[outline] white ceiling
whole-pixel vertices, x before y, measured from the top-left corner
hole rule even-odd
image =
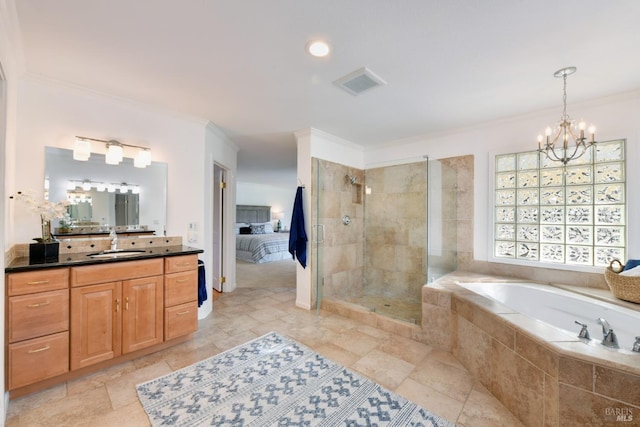
[[[214,122],[240,147],[238,180],[248,182],[264,182],[264,168],[286,171],[296,170],[293,131],[313,127],[366,147],[388,141],[448,130],[553,107],[561,108],[562,82],[552,76],[557,69],[571,65],[579,67],[568,83],[569,103],[640,89],[640,0],[493,0],[489,1],[465,0],[240,0],[14,0],[26,72],[158,106]],[[331,82],[365,65],[389,84],[354,97],[334,86]],[[303,51],[308,39],[323,37],[334,47],[329,58],[312,58]]]

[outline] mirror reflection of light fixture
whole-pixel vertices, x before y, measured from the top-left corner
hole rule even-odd
[[[106,189],[106,184],[104,183],[96,183],[96,190],[99,192],[104,192]]]
[[[129,148],[138,149],[134,161],[134,167],[143,168],[151,164],[151,152],[149,148],[135,145],[126,144],[113,140],[108,141],[80,136],[76,136],[74,144],[73,155],[74,160],[83,161],[88,161],[91,153],[91,146],[90,141],[98,142],[104,144],[107,150],[105,158],[105,163],[112,165],[116,165],[120,163],[124,156],[124,149]]]
[[[131,189],[132,194],[139,194],[140,192],[140,186],[136,185],[134,186],[132,186]]]
[[[583,120],[578,123],[570,118],[567,113],[566,90],[568,76],[576,72],[576,67],[567,67],[559,70],[554,73],[554,77],[559,78],[563,78],[563,113],[559,121],[554,128],[547,127],[545,131],[546,141],[542,134],[538,135],[538,151],[544,154],[550,161],[558,161],[566,166],[569,161],[581,157],[592,145],[596,144],[595,137],[595,128],[592,124],[588,129],[589,137],[589,141],[585,136],[586,124]],[[561,146],[556,147],[556,143],[561,139],[562,141]]]
[[[116,185],[114,184],[108,184],[107,187],[107,191],[110,193],[112,193],[116,191]]]
[[[92,186],[90,181],[86,180],[82,182],[81,188],[85,191],[90,191]]]

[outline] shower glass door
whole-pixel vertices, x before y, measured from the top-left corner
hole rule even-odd
[[[430,283],[447,274],[456,270],[457,266],[457,172],[452,164],[452,160],[445,159],[428,161],[427,222],[427,283]]]
[[[316,312],[319,313],[321,307],[324,290],[324,233],[325,235],[324,214],[325,207],[324,198],[324,187],[322,184],[321,168],[319,164],[319,160],[314,158],[312,161],[312,193],[311,201],[312,205],[311,210],[311,226],[312,242],[311,247],[313,252],[312,261],[312,279],[313,283],[312,288],[314,293],[313,298],[315,302]]]

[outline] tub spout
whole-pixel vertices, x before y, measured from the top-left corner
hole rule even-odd
[[[619,348],[618,344],[617,337],[607,321],[603,318],[599,318],[598,321],[602,326],[603,332],[603,337],[602,344],[607,347]]]

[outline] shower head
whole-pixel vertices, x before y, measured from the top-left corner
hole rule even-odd
[[[357,178],[356,176],[352,176],[347,174],[346,176],[350,182],[351,184],[355,184],[357,182]]]

